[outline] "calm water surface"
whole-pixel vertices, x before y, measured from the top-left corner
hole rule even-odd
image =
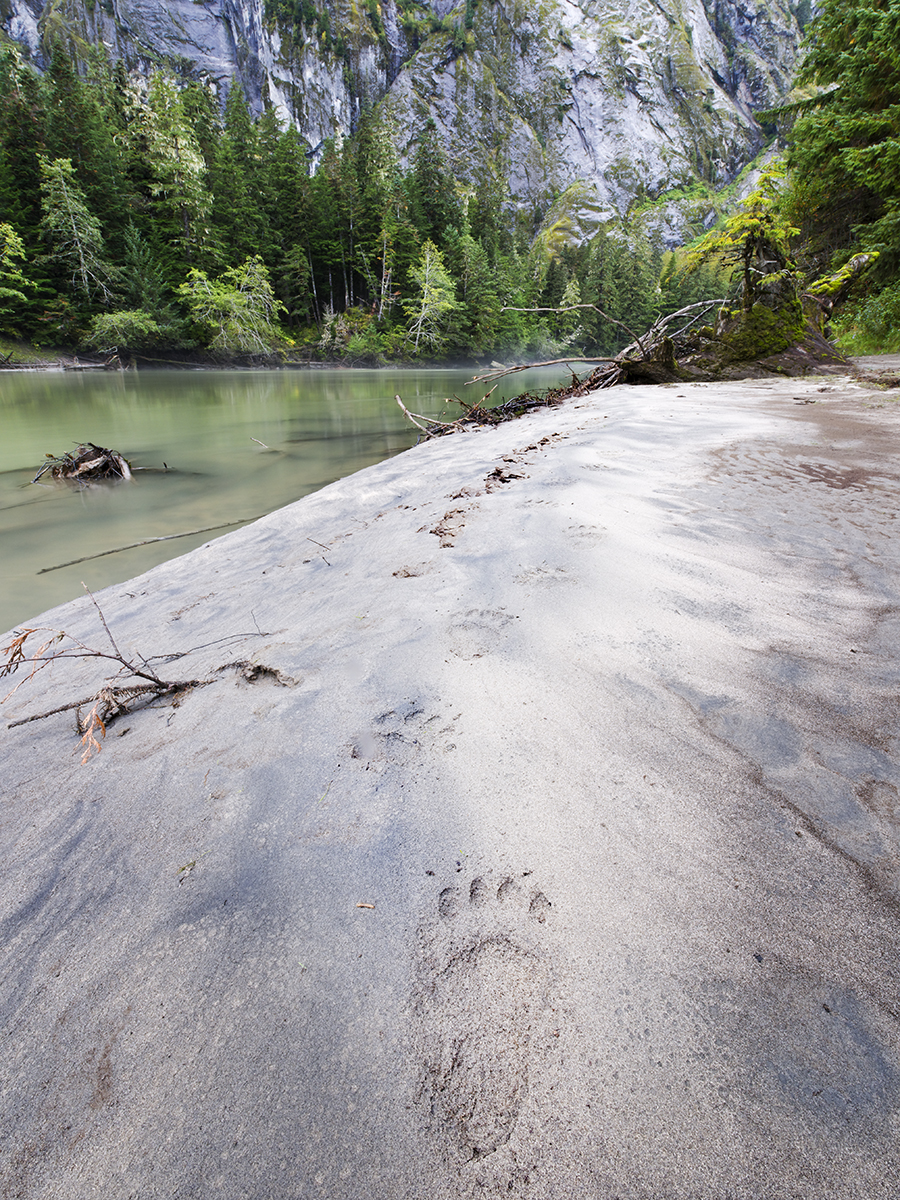
[[[0,373],[0,560],[2,567],[0,630],[10,629],[50,607],[83,594],[82,581],[92,589],[123,581],[228,531],[202,533],[127,550],[55,570],[45,569],[146,539],[257,518],[357,470],[409,448],[417,436],[393,401],[398,392],[412,411],[452,419],[461,411],[446,396],[480,399],[484,390],[464,386],[471,370],[324,370],[320,371],[84,373]],[[59,455],[86,441],[121,452],[137,470],[134,482],[78,488],[46,481],[30,483],[46,454]],[[524,372],[503,381],[490,403],[569,378],[569,373],[546,370]]]

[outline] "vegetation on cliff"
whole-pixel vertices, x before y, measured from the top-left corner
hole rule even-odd
[[[900,349],[900,2],[893,0],[820,0],[815,17],[808,30],[807,49],[798,79],[813,94],[780,111],[781,118],[794,123],[789,131],[791,184],[785,207],[800,228],[798,262],[808,280],[839,269],[867,255],[853,299],[834,322],[834,333],[845,348],[860,353]]]
[[[486,178],[473,188],[459,185],[444,159],[434,127],[426,124],[408,168],[401,167],[386,117],[366,113],[354,137],[327,143],[313,175],[301,139],[268,112],[254,121],[239,89],[232,88],[222,111],[213,92],[199,82],[179,86],[161,71],[145,82],[94,54],[80,71],[60,44],[45,75],[38,75],[10,46],[0,51],[0,320],[1,330],[41,343],[141,351],[202,346],[226,350],[290,349],[310,356],[354,361],[616,352],[630,336],[592,310],[575,311],[574,304],[593,303],[628,328],[644,328],[660,306],[675,309],[711,283],[708,272],[687,282],[671,269],[671,257],[636,228],[632,237],[603,228],[589,241],[566,234],[566,195],[549,212],[520,210],[502,180]],[[569,305],[569,314],[522,311]]]
[[[577,183],[544,205],[523,208],[496,173],[464,185],[451,172],[434,125],[425,121],[408,166],[400,163],[388,108],[364,111],[353,136],[325,143],[313,174],[304,141],[269,110],[254,120],[239,87],[232,87],[224,102],[202,81],[180,83],[160,70],[147,80],[85,47],[78,63],[59,40],[42,75],[9,46],[0,49],[0,331],[36,342],[149,355],[185,348],[254,353],[281,349],[303,357],[358,362],[397,360],[615,354],[656,320],[702,299],[725,296],[729,304],[712,327],[717,360],[759,356],[799,337],[807,321],[820,333],[832,329],[857,351],[900,347],[900,0],[823,1],[809,29],[809,48],[799,80],[807,95],[777,116],[790,143],[786,182],[775,170],[763,175],[741,208],[697,244],[672,254],[654,239],[653,208],[640,205],[625,225],[597,219],[584,228],[585,198]]]

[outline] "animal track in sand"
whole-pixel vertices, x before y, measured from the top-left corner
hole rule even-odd
[[[510,1141],[528,1094],[530,1084],[554,1032],[550,988],[550,969],[541,934],[553,907],[541,890],[522,888],[522,880],[505,877],[498,883],[478,875],[467,888],[445,887],[437,899],[435,921],[422,932],[423,951],[416,1007],[419,1020],[422,1076],[421,1097],[433,1131],[445,1139],[452,1155],[471,1162],[491,1154]]]
[[[438,537],[442,548],[449,548],[453,546],[455,538],[465,526],[465,519],[468,514],[466,510],[461,508],[447,511],[437,524],[428,531]],[[420,532],[426,530],[428,526],[423,526]]]
[[[503,632],[516,618],[501,609],[471,609],[463,613],[455,614],[449,634],[450,651],[457,657],[468,660],[479,658],[495,649],[499,643]]]
[[[518,584],[525,586],[537,584],[546,585],[574,582],[574,578],[569,571],[561,567],[547,567],[543,565],[528,568],[513,579]]]
[[[456,744],[452,741],[457,716],[448,718],[435,710],[435,706],[418,699],[406,699],[374,718],[372,729],[361,734],[351,743],[350,753],[352,758],[366,763],[366,769],[375,764],[401,763],[422,752],[426,747],[446,751],[454,749]]]
[[[568,535],[573,541],[585,543],[594,543],[601,540],[606,532],[605,527],[597,525],[585,524],[569,525],[566,531]]]

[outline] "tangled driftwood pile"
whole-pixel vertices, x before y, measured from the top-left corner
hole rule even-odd
[[[80,444],[74,451],[58,457],[48,454],[47,459],[31,482],[38,482],[46,473],[55,479],[81,483],[109,480],[130,480],[132,476],[130,465],[122,455],[115,451],[97,446],[92,443]]]
[[[465,412],[456,420],[448,422],[426,417],[408,410],[399,395],[395,395],[395,399],[407,418],[428,438],[443,436],[472,426],[493,425],[516,418],[532,410],[561,403],[563,399],[572,394],[569,388],[559,388],[540,394],[524,393],[494,407],[484,407],[494,388],[479,402],[470,404],[457,397],[448,398],[447,402],[459,404]]]

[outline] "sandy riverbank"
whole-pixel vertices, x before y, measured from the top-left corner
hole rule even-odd
[[[365,471],[98,597],[124,651],[183,655],[160,672],[216,681],[172,705],[132,714],[111,725],[102,752],[83,767],[69,714],[2,732],[2,1007],[6,1035],[0,1132],[0,1193],[16,1197],[443,1198],[895,1197],[900,1189],[900,827],[898,745],[898,411],[893,396],[838,378],[616,389],[502,426],[431,442]],[[56,665],[5,704],[7,722],[92,692],[97,662]],[[47,621],[95,645],[103,636],[88,599],[54,610]]]

